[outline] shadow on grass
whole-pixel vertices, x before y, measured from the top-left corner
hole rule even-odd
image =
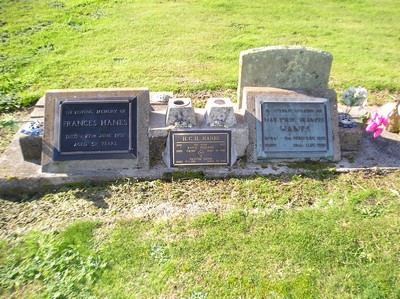
[[[71,192],[75,198],[82,199],[93,203],[95,207],[106,209],[108,208],[107,199],[113,196],[117,196],[124,193],[129,195],[129,192],[142,193],[147,197],[156,196],[168,189],[183,189],[186,195],[195,196],[194,192],[203,193],[207,191],[217,194],[226,193],[225,195],[229,196],[228,192],[236,191],[241,194],[245,191],[254,192],[256,196],[262,196],[263,188],[272,184],[277,191],[280,185],[285,186],[290,182],[296,182],[296,186],[300,180],[327,182],[334,180],[340,175],[333,170],[325,169],[319,169],[315,162],[305,163],[301,164],[293,164],[292,167],[302,167],[297,174],[290,173],[262,175],[255,175],[244,177],[238,177],[234,175],[230,175],[223,178],[207,178],[202,171],[190,171],[186,170],[169,172],[164,175],[163,179],[155,180],[140,180],[128,178],[111,181],[100,181],[68,183],[61,186],[46,186],[38,190],[33,189],[29,191],[25,191],[17,188],[10,196],[2,195],[0,198],[12,202],[28,202],[38,200],[47,196],[52,196],[61,192]],[[304,166],[307,164],[312,170],[305,171]],[[153,186],[151,192],[148,191],[151,184]],[[27,180],[24,184],[30,184]],[[113,195],[111,190],[115,191]]]

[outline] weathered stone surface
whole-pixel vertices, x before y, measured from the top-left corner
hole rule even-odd
[[[42,97],[36,102],[35,107],[44,108],[45,104],[45,98],[44,96]]]
[[[190,98],[171,98],[168,102],[168,106],[165,123],[167,126],[172,125],[180,127],[190,127],[196,125],[196,118],[194,109],[192,105],[192,102]]]
[[[236,124],[236,120],[234,108],[233,104],[229,98],[211,98],[207,101],[206,108],[206,125],[213,127],[231,127]]]
[[[24,160],[29,160],[27,161],[35,160],[40,161],[41,157],[42,147],[42,136],[40,135],[34,135],[30,136],[22,134],[20,134],[19,141]]]
[[[297,46],[272,46],[242,51],[240,55],[240,61],[238,91],[238,98],[239,108],[242,108],[243,87],[273,87],[287,89],[297,89],[306,90],[313,89],[322,90],[327,89],[333,56],[326,52],[316,49]]]
[[[361,123],[357,122],[356,127],[352,128],[347,128],[339,127],[340,142],[341,148],[341,155],[346,158],[350,159],[354,159],[356,157],[361,145],[361,143],[363,132],[363,128]]]
[[[44,116],[44,107],[36,107],[35,105],[35,108],[31,114],[30,117],[32,119],[39,120],[43,120]]]
[[[244,100],[243,104],[246,109],[245,118],[249,126],[249,145],[247,151],[247,155],[248,161],[258,162],[257,145],[260,138],[260,133],[257,129],[257,127],[261,121],[259,110],[259,99],[283,99],[288,100],[309,99],[311,100],[317,98],[328,99],[331,121],[332,137],[331,144],[333,152],[331,159],[336,161],[340,160],[340,144],[338,128],[337,98],[336,93],[332,90],[306,90],[308,91],[300,90],[288,90],[273,88],[249,87],[244,88]],[[320,158],[326,158],[323,154]],[[317,158],[316,156],[312,158]]]

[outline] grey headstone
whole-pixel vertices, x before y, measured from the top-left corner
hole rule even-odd
[[[326,52],[316,49],[297,46],[272,46],[248,50],[240,52],[240,61],[238,91],[238,98],[239,108],[242,108],[243,96],[243,87],[273,87],[285,89],[297,89],[308,90],[313,89],[320,90],[324,90],[328,88],[328,83],[332,61],[332,55]]]
[[[254,162],[276,159],[282,160],[299,159],[317,159],[340,160],[340,146],[338,122],[336,93],[332,90],[320,90],[296,91],[276,88],[246,87],[244,91],[244,105],[246,109],[245,119],[249,126],[249,145],[247,151],[247,160]]]

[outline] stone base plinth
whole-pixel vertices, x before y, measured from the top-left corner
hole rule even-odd
[[[339,127],[339,131],[341,151],[342,157],[347,158],[354,159],[356,156],[361,144],[362,134],[363,136],[363,129],[362,124],[358,123],[357,123],[356,127],[352,128],[347,128]]]

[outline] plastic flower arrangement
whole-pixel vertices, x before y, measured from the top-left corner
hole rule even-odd
[[[343,92],[342,97],[342,103],[348,107],[347,111],[344,113],[348,114],[352,108],[353,107],[358,106],[362,106],[367,98],[368,94],[367,90],[363,87],[350,87]]]
[[[352,86],[344,91],[342,95],[342,99],[344,104],[351,107],[357,106],[361,106],[367,98],[368,94],[367,90],[363,87],[359,86],[360,87],[354,87]]]
[[[367,126],[365,130],[368,132],[373,132],[374,134],[374,138],[376,138],[381,135],[385,127],[389,126],[388,125],[389,120],[387,116],[385,116],[379,115],[377,111],[372,112],[372,117],[367,120]]]
[[[345,128],[355,128],[356,124],[352,116],[349,114],[352,108],[356,106],[363,106],[367,98],[368,94],[367,90],[362,87],[350,87],[343,92],[342,97],[342,103],[347,106],[346,111],[339,113],[339,126]]]

